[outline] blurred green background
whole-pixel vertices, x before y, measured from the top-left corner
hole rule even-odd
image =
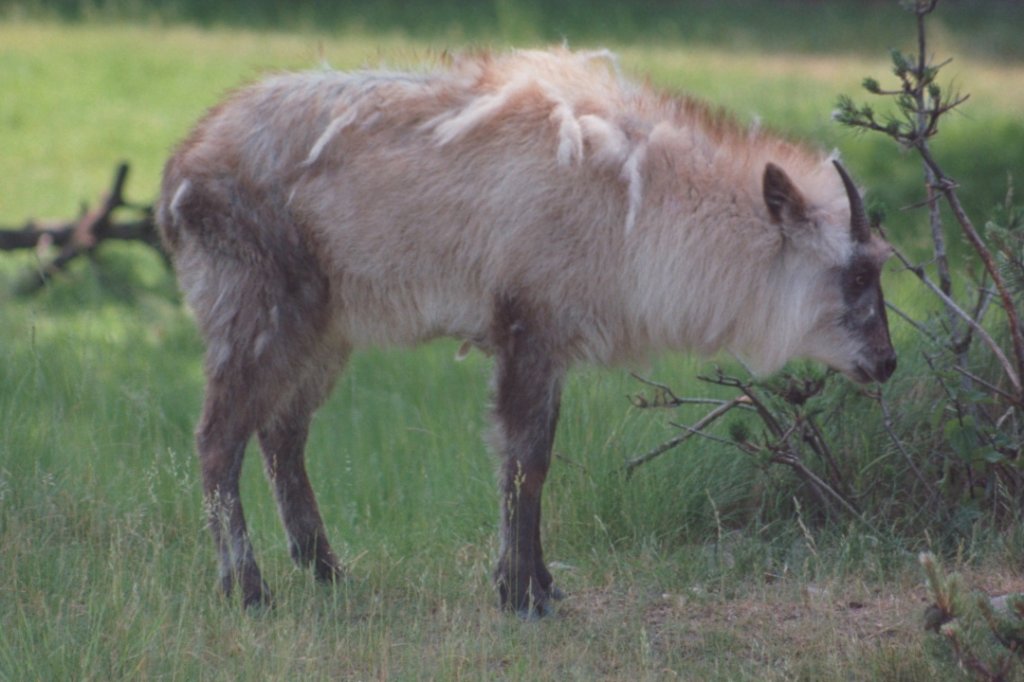
[[[75,21],[102,19],[187,23],[291,31],[299,30],[329,33],[354,29],[378,33],[398,32],[418,38],[442,38],[455,41],[488,40],[523,42],[571,40],[652,43],[684,43],[709,45],[725,49],[770,51],[874,53],[907,40],[905,18],[894,0],[506,0],[375,0],[358,2],[314,0],[59,0],[0,1],[0,13]],[[933,24],[934,29],[952,34],[962,50],[974,55],[1003,60],[1024,58],[1024,44],[1019,35],[1024,22],[1024,5],[1014,0],[949,0]]]

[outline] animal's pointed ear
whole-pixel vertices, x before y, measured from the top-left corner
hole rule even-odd
[[[769,162],[765,167],[763,178],[763,197],[770,216],[773,223],[799,223],[807,220],[807,204],[803,195],[782,168],[773,163]]]

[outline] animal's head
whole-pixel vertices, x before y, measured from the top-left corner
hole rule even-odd
[[[771,219],[793,245],[786,248],[793,252],[789,259],[794,264],[786,270],[800,275],[792,278],[802,290],[799,297],[809,318],[798,315],[805,323],[806,332],[800,340],[798,354],[820,361],[858,382],[886,381],[896,368],[896,355],[891,342],[880,278],[882,266],[891,253],[891,247],[880,237],[872,234],[862,198],[853,181],[838,161],[832,161],[847,195],[843,207],[818,206],[808,199],[781,168],[771,163],[766,165],[763,177],[763,197]]]

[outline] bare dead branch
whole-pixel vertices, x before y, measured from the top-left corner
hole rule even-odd
[[[648,452],[627,462],[625,468],[627,477],[631,476],[633,471],[638,467],[656,458],[662,454],[684,442],[733,409],[750,401],[745,395],[741,395],[720,405],[707,414],[684,433],[671,439]]]
[[[33,271],[19,287],[20,293],[31,293],[39,289],[56,274],[65,269],[76,257],[93,252],[101,242],[107,240],[138,241],[163,252],[150,207],[129,204],[124,197],[124,188],[129,172],[129,164],[122,163],[117,166],[110,189],[103,195],[95,208],[86,212],[74,221],[38,223],[30,220],[20,228],[0,228],[0,252],[41,247],[51,245],[61,248],[59,253],[49,261]],[[125,222],[115,222],[112,215],[121,208],[132,209],[142,214],[137,219]]]
[[[974,382],[984,388],[1003,397],[1010,403],[1018,406],[1024,408],[1024,403],[1020,399],[978,376],[959,365],[953,365],[953,369],[968,379]]]
[[[844,482],[845,480],[826,438],[814,419],[814,415],[807,415],[804,423],[809,431],[804,433],[804,439],[808,446],[814,451],[830,470],[833,480],[837,482]]]
[[[829,498],[843,510],[871,532],[877,535],[879,531],[853,504],[826,482],[809,469],[794,451],[781,452],[772,457],[772,461],[791,467],[797,474],[801,478],[808,484],[808,488],[818,497],[820,503],[826,503]]]
[[[738,448],[743,451],[749,454],[753,454],[760,449],[746,441],[739,442],[720,437],[701,429],[697,429],[692,426],[670,421],[669,425],[680,430],[689,432],[693,435],[698,436],[709,441]]]
[[[954,301],[942,291],[940,287],[930,280],[922,267],[912,264],[899,250],[894,248],[893,252],[905,267],[910,271],[952,311],[966,322],[993,353],[1002,367],[1004,372],[1019,394],[1022,388],[1020,379],[1018,374],[1002,349],[986,330]]]
[[[1005,309],[1014,354],[1016,361],[1016,372],[1004,366],[1018,394],[1022,394],[1020,377],[1024,372],[1024,339],[1021,334],[1021,327],[1018,313],[1015,304],[990,251],[981,238],[959,200],[954,184],[945,174],[932,155],[928,147],[924,146],[917,149],[927,167],[934,173],[939,188],[966,238],[981,260],[997,291]]]
[[[747,397],[749,404],[755,409],[762,420],[775,438],[781,438],[784,430],[772,412],[756,394],[749,384],[733,377],[726,376],[718,368],[716,377],[698,376],[699,380],[714,384],[738,389]]]
[[[939,339],[919,323],[899,308],[888,301],[886,301],[886,308],[894,313],[910,325],[921,334],[933,342],[938,343]]]
[[[883,426],[890,439],[901,453],[915,477],[928,492],[931,499],[936,499],[940,494],[936,487],[930,482],[925,477],[902,441],[895,432],[893,428],[893,419],[887,403],[880,392],[877,399],[883,414]]]
[[[689,404],[722,405],[728,401],[709,398],[682,398],[676,395],[668,386],[643,377],[633,372],[629,372],[631,376],[638,381],[655,389],[654,397],[650,400],[639,394],[633,394],[628,397],[633,406],[640,409],[657,408],[671,408]]]

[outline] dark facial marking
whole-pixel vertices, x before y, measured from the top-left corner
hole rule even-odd
[[[858,300],[870,289],[877,289],[879,294],[881,293],[880,275],[881,271],[879,265],[872,259],[864,255],[855,255],[849,264],[841,272],[841,286],[845,302],[849,306],[855,305]]]
[[[858,372],[866,380],[886,381],[895,369],[896,360],[890,339],[885,304],[880,281],[881,269],[878,261],[863,253],[856,253],[851,261],[840,273],[840,284],[845,306],[843,325],[862,341],[867,364],[858,366]]]

